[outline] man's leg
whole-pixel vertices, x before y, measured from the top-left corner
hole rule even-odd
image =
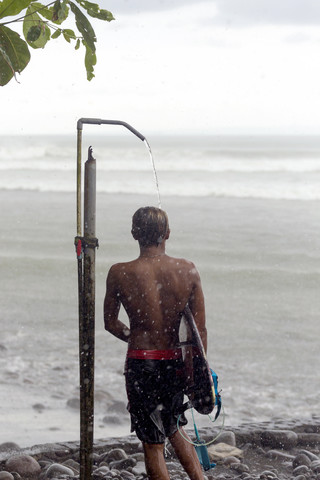
[[[164,455],[164,443],[160,444],[151,444],[143,443],[143,446],[145,458],[146,471],[149,480],[168,480],[170,479],[165,460]]]
[[[183,467],[191,480],[203,480],[203,474],[199,460],[195,449],[193,445],[185,440],[178,431],[169,438],[169,439],[180,462]],[[182,428],[180,428],[184,436],[188,438],[188,436]]]

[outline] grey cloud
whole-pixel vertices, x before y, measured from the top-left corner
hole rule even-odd
[[[264,24],[287,25],[315,25],[320,23],[320,4],[319,0],[214,0],[217,10],[217,15],[213,19],[214,23],[224,24],[235,27]]]
[[[104,0],[104,4],[102,8],[106,8],[115,14],[116,16],[117,12],[121,13],[130,14],[135,14],[153,11],[160,11],[171,10],[183,6],[191,4],[196,4],[200,0]]]
[[[320,23],[320,0],[203,0],[104,0],[103,7],[109,9],[116,15],[117,13],[128,14],[139,14],[147,12],[153,12],[171,10],[194,4],[206,3],[216,6],[217,12],[215,16],[207,19],[210,23],[229,25],[231,27],[238,27],[264,24],[287,25],[316,25]]]

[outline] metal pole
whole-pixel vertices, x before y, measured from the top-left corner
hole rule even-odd
[[[84,211],[84,230],[83,247],[84,251],[83,266],[83,308],[82,323],[79,327],[80,339],[79,338],[80,356],[80,480],[91,480],[93,461],[94,411],[94,367],[95,333],[95,249],[97,246],[97,239],[95,238],[96,216],[96,162],[92,155],[92,151],[90,146],[88,155],[88,159],[85,165]]]
[[[75,240],[78,264],[79,325],[80,391],[80,480],[92,480],[93,456],[94,418],[94,374],[95,298],[95,249],[98,245],[98,241],[95,237],[96,217],[96,163],[92,155],[92,149],[89,147],[88,159],[85,165],[84,219],[84,238],[81,234],[81,156],[83,124],[99,125],[103,124],[112,125],[120,125],[128,129],[142,141],[146,140],[144,136],[130,125],[125,122],[114,120],[106,120],[91,118],[80,118],[77,123],[77,236]]]

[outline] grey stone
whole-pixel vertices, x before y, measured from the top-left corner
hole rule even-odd
[[[301,465],[304,465],[309,466],[311,463],[311,459],[305,454],[304,454],[301,453],[296,455],[293,461],[293,468],[295,468]]]
[[[243,452],[239,449],[230,445],[223,443],[217,443],[219,444],[210,445],[212,446],[208,447],[208,452],[210,460],[211,461],[216,462],[214,461],[222,460],[227,457],[233,456],[238,457],[238,458],[243,456]]]
[[[6,452],[15,451],[19,451],[20,449],[20,448],[16,443],[12,442],[5,442],[1,444],[0,445],[0,452]]]
[[[1,471],[0,474],[0,480],[14,480],[14,476],[9,472],[5,471]]]
[[[111,450],[104,456],[104,461],[106,461],[108,462],[120,460],[128,458],[128,456],[124,450],[120,448],[115,448]]]
[[[315,460],[314,462],[313,460],[310,466],[313,472],[317,474],[320,473],[320,460]]]
[[[297,475],[295,478],[295,480],[306,480],[306,476],[304,475]]]
[[[59,463],[55,463],[51,465],[50,465],[48,469],[46,471],[46,478],[52,478],[56,476],[63,475],[67,475],[73,477],[74,475],[74,471],[70,468],[64,465],[58,464]]]
[[[305,465],[301,465],[297,467],[293,470],[293,475],[295,476],[307,474],[309,471],[309,467]]]
[[[102,466],[98,467],[98,468],[94,470],[94,474],[97,475],[95,474],[100,474],[100,473],[104,475],[105,475],[105,474],[110,472],[110,469],[106,466]]]
[[[64,464],[63,465],[67,466],[71,468],[75,471],[79,472],[80,470],[80,464],[71,458],[62,463]]]
[[[234,463],[230,465],[230,468],[235,471],[239,473],[246,473],[250,471],[248,466],[246,464],[238,463]]]
[[[298,436],[295,432],[287,430],[269,430],[261,433],[261,442],[262,446],[267,446],[273,448],[280,448],[286,450],[293,448],[297,445],[298,441]]]
[[[132,469],[132,473],[136,474],[134,475],[139,475],[147,473],[145,471],[145,466],[144,462],[142,462],[138,461],[134,468]]]
[[[119,470],[124,470],[128,468],[129,467],[134,467],[137,463],[137,461],[133,458],[129,458],[124,458],[123,459],[110,462],[109,467],[110,465],[110,469],[114,469],[115,468]]]
[[[309,457],[311,461],[318,460],[320,460],[320,458],[318,456],[311,452],[307,450],[301,450],[297,453],[302,454],[304,454]]]
[[[224,458],[223,463],[225,465],[231,465],[233,463],[240,463],[240,459],[236,457],[232,456],[231,456]]]
[[[218,437],[215,442],[216,444],[220,443],[224,443],[232,446],[236,446],[236,437],[233,431],[223,431]]]
[[[314,433],[298,433],[298,445],[308,447],[313,447],[319,445],[320,445],[320,434]]]
[[[28,455],[16,455],[18,456],[13,456],[8,459],[5,464],[5,468],[10,472],[16,472],[24,478],[32,478],[36,477],[40,474],[41,468],[38,462],[32,457]]]
[[[134,457],[137,462],[139,461],[142,461],[143,463],[144,459],[144,453],[141,452],[135,453],[131,455],[133,459]]]
[[[266,480],[273,479],[277,478],[277,474],[275,472],[268,470],[266,470],[261,473],[259,478],[262,480]]]

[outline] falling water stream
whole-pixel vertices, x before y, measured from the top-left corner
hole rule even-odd
[[[161,202],[159,186],[157,172],[156,170],[154,158],[152,153],[151,148],[147,140],[145,138],[143,142],[144,142],[149,152],[150,157],[153,170],[154,174],[155,182],[157,191],[158,199],[158,206],[161,210]]]

